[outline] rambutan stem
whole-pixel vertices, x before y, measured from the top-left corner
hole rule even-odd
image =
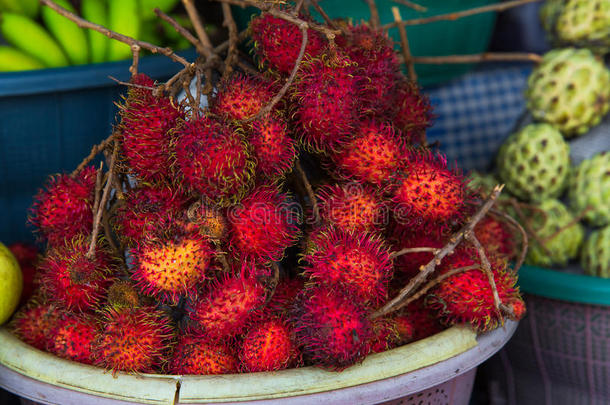
[[[380,28],[381,26],[381,22],[377,6],[375,0],[365,0],[369,8],[370,12],[370,24],[372,28],[376,30]]]
[[[228,29],[229,35],[229,46],[226,58],[225,59],[225,71],[222,75],[227,78],[232,70],[233,63],[234,65],[238,59],[238,45],[239,41],[238,36],[238,29],[235,21],[233,17],[230,5],[226,3],[221,4],[224,17],[223,25]]]
[[[93,146],[88,156],[83,159],[83,160],[77,167],[69,176],[73,178],[77,176],[80,171],[90,163],[95,157],[99,153],[103,150],[114,140],[115,135],[114,133],[100,143]]]
[[[293,15],[298,16],[303,6],[304,2],[304,0],[298,0],[295,6],[293,11]]]
[[[315,225],[321,221],[319,210],[319,208],[316,197],[310,182],[309,181],[306,174],[301,165],[299,161],[297,160],[294,167],[306,190],[311,204],[314,217]]]
[[[95,216],[99,207],[99,203],[100,199],[102,178],[103,168],[103,162],[104,161],[100,162],[99,168],[96,173],[96,179],[94,193],[94,203],[92,209],[92,215]]]
[[[325,22],[328,26],[335,30],[339,29],[335,23],[328,15],[323,8],[319,5],[318,0],[311,0],[311,2],[315,10],[321,15]]]
[[[487,62],[514,61],[522,61],[539,63],[543,58],[539,55],[534,53],[512,52],[488,52],[479,54],[461,55],[433,56],[419,56],[404,60],[405,63],[426,64],[451,64]]]
[[[199,53],[205,56],[208,60],[213,58],[213,46],[207,33],[204,27],[194,4],[193,0],[182,0],[182,4],[183,4],[192,23],[198,38],[197,44],[195,44],[197,49]]]
[[[524,262],[527,254],[528,244],[529,244],[528,239],[527,233],[518,221],[511,216],[504,212],[496,209],[493,209],[489,211],[494,214],[503,218],[521,234],[521,250],[517,262],[512,270],[516,273],[520,269]]]
[[[406,28],[402,25],[398,25],[401,42],[401,47],[404,57],[406,63],[408,68],[408,76],[410,80],[416,83],[417,81],[417,75],[414,66],[413,58],[411,53],[407,35]],[[397,7],[392,7],[392,11],[395,21],[399,22],[403,20],[402,19],[399,8]]]
[[[464,240],[465,236],[472,232],[477,223],[482,219],[493,206],[496,200],[504,187],[504,185],[496,185],[485,202],[481,205],[477,211],[461,229],[452,235],[448,243],[435,254],[434,258],[427,263],[416,276],[412,278],[408,284],[392,299],[381,308],[373,313],[369,318],[374,319],[383,316],[404,306],[404,300],[412,295],[422,285],[441,262],[443,258],[449,254]]]
[[[389,258],[392,260],[405,254],[411,253],[415,253],[428,252],[437,253],[439,249],[438,248],[428,247],[416,247],[414,248],[405,248],[398,251],[392,252],[389,254]]]
[[[138,71],[139,59],[141,47],[137,44],[133,44],[132,46],[131,44],[132,58],[132,64],[129,69],[130,74],[131,73],[132,77],[136,75],[137,75]]]
[[[158,8],[155,8],[154,11],[157,16],[171,25],[176,31],[190,42],[193,46],[197,47],[198,41],[187,29],[182,26],[174,19],[166,14]]]
[[[110,30],[103,26],[90,22],[67,10],[58,5],[51,0],[40,0],[40,3],[52,9],[59,14],[67,18],[75,23],[81,28],[91,29],[99,32],[108,37],[127,44],[131,46],[135,44],[139,45],[140,47],[148,50],[153,53],[160,53],[185,66],[190,66],[191,63],[182,57],[174,53],[172,49],[168,47],[160,47],[144,41],[140,41],[135,39]]]
[[[416,11],[423,12],[424,12],[428,11],[428,8],[421,5],[408,0],[392,0],[393,2],[404,5]]]

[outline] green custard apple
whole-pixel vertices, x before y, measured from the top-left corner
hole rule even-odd
[[[528,108],[536,120],[546,122],[554,126],[566,137],[574,137],[584,134],[592,127],[598,124],[610,108],[610,72],[602,62],[596,58],[589,49],[564,48],[553,50],[545,54],[542,61],[532,72],[528,79],[528,86],[525,94]]]
[[[586,240],[583,245],[581,255],[581,264],[587,274],[599,277],[610,278],[610,225],[606,226],[606,227],[593,231]]]
[[[566,185],[570,169],[569,146],[559,132],[549,124],[529,124],[518,132],[508,137],[499,150],[497,158],[497,163],[499,176],[506,185],[506,189],[518,198],[527,201],[540,201],[550,198],[558,197]]]
[[[544,248],[535,238],[530,237],[526,263],[532,265],[544,267],[565,266],[569,260],[577,257],[584,237],[584,227],[578,222],[573,220],[576,218],[570,213],[566,206],[556,199],[549,199],[542,202],[538,207],[543,212],[536,212],[532,218],[531,227],[536,233],[537,238],[544,244]]]
[[[581,162],[570,176],[568,196],[570,208],[576,215],[580,215],[584,212],[584,219],[590,224],[594,226],[602,226],[610,224],[610,152],[605,151]]]

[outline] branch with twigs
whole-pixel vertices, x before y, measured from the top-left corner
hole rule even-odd
[[[403,25],[399,25],[399,32],[401,40],[401,47],[403,54],[405,62],[408,68],[408,76],[413,82],[417,82],[417,75],[414,66],[414,61],[411,53],[407,35],[406,29]],[[399,22],[403,20],[402,19],[399,8],[397,7],[392,7],[392,11],[395,21]]]
[[[455,64],[470,63],[493,62],[529,62],[540,63],[542,60],[542,56],[534,53],[506,52],[486,52],[481,54],[463,55],[431,56],[417,56],[407,59],[403,55],[401,62],[409,63],[410,62],[417,64]]]
[[[114,141],[115,137],[114,132],[99,144],[93,146],[88,156],[85,157],[77,167],[70,175],[73,178],[79,174],[96,156],[106,148],[107,148],[110,143]]]

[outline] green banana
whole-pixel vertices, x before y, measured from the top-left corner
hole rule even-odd
[[[140,15],[143,20],[151,19],[156,17],[154,9],[158,7],[162,12],[167,13],[173,9],[180,0],[140,0]]]
[[[108,23],[107,4],[105,0],[81,0],[81,9],[82,17],[89,21],[106,27]],[[103,62],[106,60],[107,52],[109,45],[112,40],[104,35],[94,30],[90,29],[87,32],[89,42],[90,56],[91,62],[96,63]]]
[[[138,0],[109,0],[108,29],[133,38],[138,38],[140,31],[140,20],[138,16]],[[113,61],[128,59],[132,54],[130,45],[114,40],[109,43],[108,60]]]
[[[87,42],[87,38],[84,31],[73,22],[48,7],[42,8],[42,18],[47,28],[54,36],[62,48],[71,63],[76,65],[81,64],[85,64],[89,62],[89,50]],[[73,6],[66,0],[53,0],[60,6],[71,12],[75,13]]]
[[[38,59],[48,67],[60,67],[68,65],[69,63],[61,48],[57,43],[42,26],[25,16],[19,14],[4,12],[0,17],[0,32],[7,42],[26,53]]]
[[[40,4],[38,0],[0,0],[0,11],[6,11],[25,15],[30,18],[35,19],[38,15],[40,8]]]
[[[29,55],[19,50],[9,46],[0,46],[0,72],[20,71],[29,70],[40,69],[45,67],[43,63]]]

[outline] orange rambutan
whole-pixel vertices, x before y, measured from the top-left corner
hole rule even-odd
[[[245,372],[275,371],[285,369],[294,365],[299,358],[299,352],[295,342],[293,330],[287,322],[280,318],[270,318],[259,322],[249,327],[247,332],[243,337],[239,350],[240,368]]]

